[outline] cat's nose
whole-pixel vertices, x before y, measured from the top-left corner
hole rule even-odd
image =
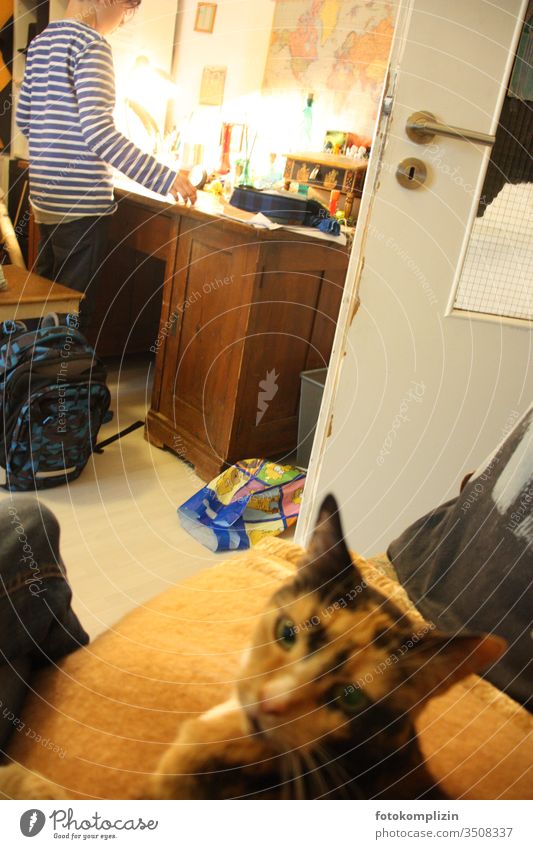
[[[283,713],[287,706],[287,701],[278,699],[263,699],[260,701],[258,706],[260,713],[268,715],[279,715]]]
[[[296,684],[292,677],[287,675],[274,680],[264,685],[259,693],[258,704],[259,711],[264,714],[278,715],[284,713],[293,697]]]

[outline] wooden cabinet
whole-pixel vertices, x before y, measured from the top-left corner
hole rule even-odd
[[[300,236],[284,230],[260,231],[227,219],[181,208],[174,270],[165,282],[160,330],[153,348],[157,351],[155,384],[146,429],[147,438],[155,445],[166,446],[194,465],[201,478],[211,479],[229,463],[249,457],[280,457],[296,448],[301,371],[325,366],[329,361],[348,261],[348,251],[330,242]]]

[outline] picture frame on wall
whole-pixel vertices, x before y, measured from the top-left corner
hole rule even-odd
[[[209,33],[213,33],[217,9],[217,3],[210,3],[198,2],[194,29],[198,32]]]
[[[227,69],[225,66],[220,67],[204,66],[202,74],[199,102],[200,105],[221,106],[224,100],[224,93]]]

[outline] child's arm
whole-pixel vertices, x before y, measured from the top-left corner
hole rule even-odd
[[[114,71],[111,48],[104,40],[92,42],[79,56],[74,72],[74,82],[79,108],[81,130],[88,147],[102,160],[120,171],[149,190],[165,195],[174,187],[178,178],[176,172],[161,163],[154,157],[145,153],[118,131],[114,123],[113,112],[115,105],[115,90]]]

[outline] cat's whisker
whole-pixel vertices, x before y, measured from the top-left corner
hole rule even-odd
[[[287,793],[290,794],[287,798],[292,799],[292,793],[294,782],[294,766],[291,753],[288,751],[286,755],[285,755],[287,767]]]
[[[283,799],[288,800],[290,799],[291,780],[290,773],[290,765],[289,760],[286,754],[281,758],[281,783],[282,781],[281,794]]]
[[[301,765],[306,769],[305,778],[305,783],[310,790],[311,794],[306,790],[306,798],[314,797],[313,789],[314,785],[314,781],[313,766],[309,759],[308,754],[304,750],[300,750],[298,753]]]
[[[287,800],[292,799],[291,790],[294,783],[294,766],[292,757],[291,748],[288,744],[284,742],[283,735],[278,732],[276,738],[276,748],[278,752],[279,772],[279,784],[278,789],[280,798]]]
[[[310,788],[312,796],[307,789],[305,793],[306,798],[314,798],[314,794],[312,794],[313,786],[314,783],[313,766],[310,762],[308,755],[304,750],[298,750],[298,756],[301,768],[305,768],[305,776],[303,777],[304,787],[306,786]]]
[[[294,766],[294,776],[295,786],[297,793],[297,800],[305,800],[305,789],[303,779],[302,780],[301,762],[296,752],[293,752],[292,755]]]
[[[311,765],[311,773],[310,773],[313,783],[321,795],[328,794],[328,787],[322,772],[322,767],[318,759],[312,751],[308,751],[305,755],[307,760],[307,763]]]
[[[315,776],[313,763],[308,759],[308,753],[303,750],[299,750],[298,754],[300,759],[301,769],[306,771],[302,774],[302,778],[304,787],[304,794],[306,799],[315,798],[314,785],[315,787]]]
[[[313,798],[317,798],[320,785],[325,786],[323,778],[320,772],[320,766],[316,761],[311,751],[303,749],[299,749],[297,753],[300,763],[302,769],[305,768],[305,774],[302,773],[303,784],[304,788],[304,794],[306,799]]]
[[[297,767],[295,758],[293,753],[291,751],[288,756],[290,761],[291,775],[291,783],[292,799],[298,799],[297,776]]]
[[[299,765],[303,799],[307,799],[311,798],[309,791],[309,784],[311,779],[309,768],[302,756],[303,753],[299,750],[297,750],[297,757]]]
[[[336,790],[337,782],[337,776],[334,771],[331,764],[325,756],[322,751],[317,749],[316,752],[317,759],[320,758],[319,762],[322,773],[325,777],[324,779],[325,789],[322,795],[326,797]]]
[[[345,799],[353,798],[352,794],[350,791],[352,787],[357,788],[357,798],[365,798],[360,792],[359,787],[342,764],[340,763],[338,758],[334,759],[329,755],[326,749],[322,746],[317,746],[317,752],[321,758],[324,767],[332,777],[335,786],[330,788],[330,792],[335,791],[339,792]]]

